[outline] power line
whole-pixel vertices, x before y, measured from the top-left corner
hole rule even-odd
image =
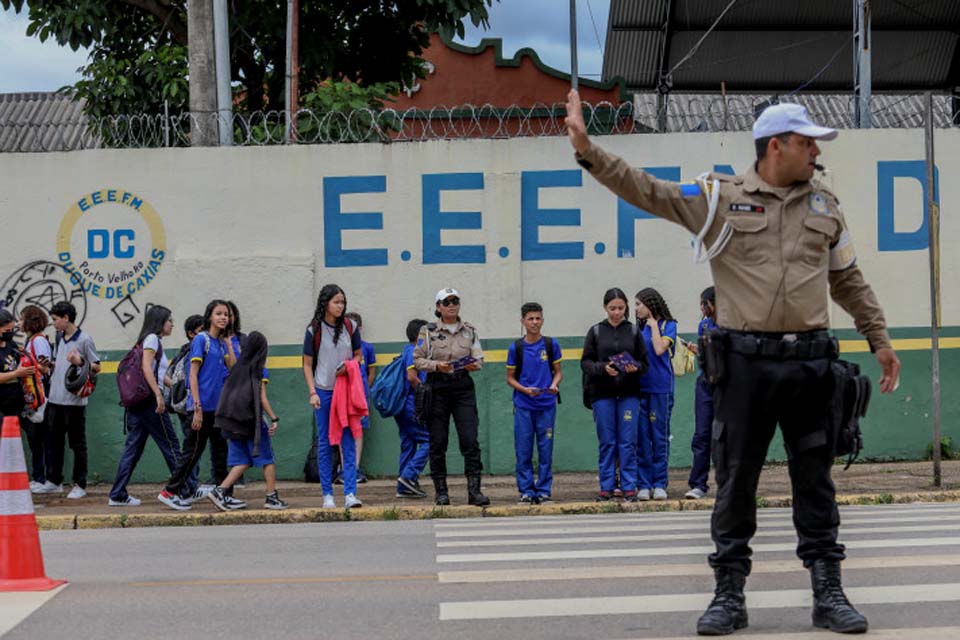
[[[694,55],[705,40],[716,27],[729,10],[736,4],[738,0],[731,0],[709,28],[694,45],[686,55],[682,58],[672,67],[668,73],[668,76],[672,74],[682,65]]]
[[[785,95],[784,97],[788,97],[792,96],[808,86],[819,78],[836,60],[839,55],[853,39],[853,33],[841,44],[823,67],[819,70],[808,80],[802,84],[796,89]]]
[[[601,55],[601,60],[603,57],[603,47],[600,38],[596,22],[593,14],[591,5],[590,0],[587,0],[587,4],[589,16],[592,24],[595,36],[599,51]]]

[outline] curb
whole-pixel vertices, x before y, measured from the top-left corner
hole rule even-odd
[[[122,528],[212,526],[250,524],[287,524],[331,522],[454,519],[483,517],[492,518],[504,518],[520,516],[551,516],[591,514],[698,511],[713,510],[713,500],[671,500],[666,502],[623,503],[572,502],[533,506],[509,505],[480,508],[465,506],[440,507],[398,506],[366,507],[354,510],[309,508],[280,511],[250,510],[222,513],[129,513],[105,515],[78,515],[36,516],[38,528],[45,531],[56,530]],[[842,506],[896,504],[906,504],[920,502],[960,502],[960,490],[893,494],[887,493],[847,494],[837,496],[837,503]],[[782,508],[792,506],[791,496],[768,497],[758,497],[758,508]]]

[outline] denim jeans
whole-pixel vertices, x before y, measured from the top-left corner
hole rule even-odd
[[[318,469],[323,495],[332,495],[333,487],[331,446],[329,440],[329,419],[333,392],[316,388],[322,406],[314,411],[318,437]],[[355,494],[357,485],[356,450],[355,443],[351,430],[348,428],[343,430],[342,438],[340,446],[343,463],[344,494]]]
[[[147,440],[151,438],[155,441],[171,473],[175,471],[180,453],[180,443],[167,414],[156,414],[156,400],[150,399],[144,406],[127,410],[125,417],[127,434],[123,452],[119,462],[114,484],[110,492],[110,499],[123,502],[128,496],[126,488],[132,474],[144,451]]]

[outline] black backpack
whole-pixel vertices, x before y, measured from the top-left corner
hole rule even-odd
[[[514,378],[519,382],[523,364],[524,340],[525,339],[521,338],[515,341],[514,346],[515,365],[514,366]],[[553,366],[556,361],[554,350],[554,343],[553,338],[546,336],[542,336],[545,343],[545,348],[549,366],[552,376]],[[557,398],[558,404],[563,402],[558,392]]]

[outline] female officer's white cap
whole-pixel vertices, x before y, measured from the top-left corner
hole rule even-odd
[[[450,288],[445,288],[437,292],[436,297],[436,302],[439,302],[449,297],[460,297],[459,293],[456,289]]]
[[[753,126],[753,136],[755,140],[790,132],[816,139],[829,141],[837,137],[838,133],[835,129],[819,126],[811,121],[805,107],[801,105],[792,103],[782,103],[766,108],[756,120]]]

